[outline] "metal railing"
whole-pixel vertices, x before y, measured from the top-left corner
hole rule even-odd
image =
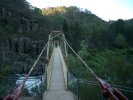
[[[25,97],[29,97],[27,96],[33,97],[34,96],[38,96],[42,97],[43,93],[43,92],[46,88],[46,87],[44,83],[47,83],[43,81],[46,81],[45,78],[46,80],[46,76],[45,75],[41,75],[41,76],[30,77],[28,78],[26,83],[25,84],[23,91],[23,95],[21,96]],[[21,83],[23,79],[21,81],[20,78],[18,82],[17,80],[17,84],[20,84]]]
[[[77,78],[69,72],[68,73],[68,89],[74,93],[76,97],[77,100],[89,100],[87,99],[94,100],[103,100],[103,96],[100,88],[98,84],[98,83],[90,81],[87,81],[80,79]]]
[[[44,90],[46,90],[46,73],[42,74],[44,75],[34,76],[32,76],[28,77],[28,78],[25,84],[24,85],[22,96],[23,97],[33,97],[37,96],[38,97],[42,97]],[[22,83],[25,77],[24,73],[23,75],[18,75],[20,76],[16,75],[12,75],[11,77],[11,75],[7,77],[4,77],[5,82],[9,84],[5,84],[5,88],[7,88],[0,91],[0,97],[1,97],[8,94],[12,93],[12,91]]]

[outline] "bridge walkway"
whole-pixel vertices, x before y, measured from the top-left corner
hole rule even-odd
[[[63,73],[63,70],[61,65],[61,61],[60,58],[61,60],[59,53],[58,47],[55,47],[54,50],[54,56],[53,67],[51,75],[51,80],[50,85],[48,91],[45,91],[43,95],[43,100],[74,100],[74,96],[71,92],[66,90],[65,85]]]

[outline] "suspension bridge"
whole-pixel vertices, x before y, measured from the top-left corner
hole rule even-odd
[[[113,87],[113,86],[106,82],[96,75],[96,74],[82,59],[74,50],[67,41],[64,36],[63,32],[59,31],[52,31],[48,38],[48,41],[41,52],[36,60],[28,73],[25,77],[21,84],[9,93],[4,97],[3,96],[2,100],[21,100],[19,99],[26,100],[107,100],[128,100],[128,98],[118,89]],[[45,71],[41,78],[43,87],[41,97],[43,98],[27,97],[22,97],[26,82],[30,76],[32,72],[36,66],[39,60],[45,51],[46,51],[46,61]],[[87,72],[93,76],[95,81],[91,81],[87,82],[77,78],[73,75],[72,75],[70,70],[69,69],[67,64],[68,52],[68,48],[72,51],[75,56],[80,60],[86,69]],[[85,85],[83,85],[85,83],[89,84],[90,90],[89,90],[85,92],[84,93],[88,95],[87,97],[83,97],[86,99],[82,99],[81,93],[83,93],[81,90],[79,87],[85,88],[89,88]],[[96,88],[99,93],[96,95],[95,96],[96,92],[94,94],[93,92]],[[82,86],[78,86],[81,84],[82,82]]]

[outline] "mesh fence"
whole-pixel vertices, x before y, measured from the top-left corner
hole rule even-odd
[[[77,98],[77,100],[89,100],[87,99],[94,100],[103,100],[102,92],[101,92],[100,88],[96,82],[82,80],[77,78],[68,72],[68,84],[69,90],[70,90],[74,93]]]

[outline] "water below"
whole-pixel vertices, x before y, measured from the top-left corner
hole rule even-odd
[[[42,77],[41,75],[39,76],[30,76],[27,80],[25,84],[25,88],[29,90],[30,90],[35,87],[38,86],[38,88],[41,83]],[[25,78],[25,75],[22,75],[18,74],[19,77],[18,78],[16,82],[17,87],[18,86],[22,83]]]

